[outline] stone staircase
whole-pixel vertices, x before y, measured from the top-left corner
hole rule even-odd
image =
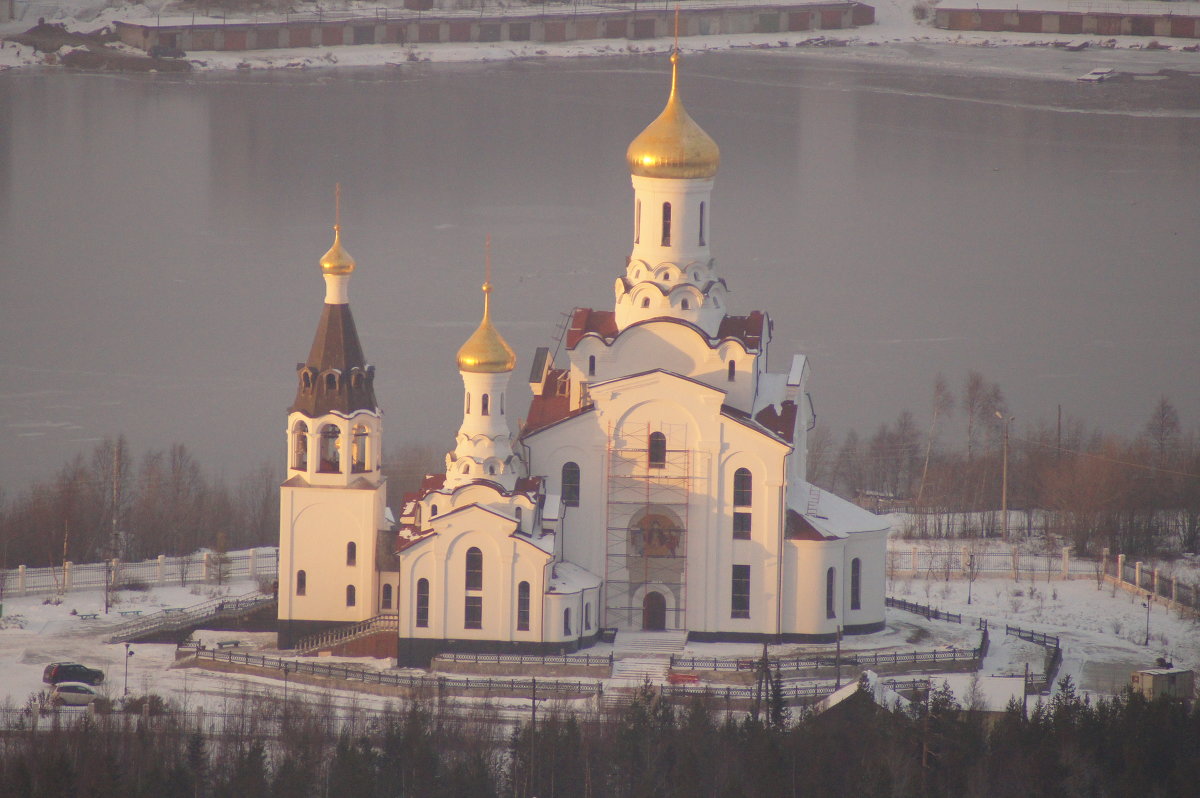
[[[682,651],[687,641],[687,633],[684,629],[655,632],[634,632],[622,631],[617,634],[613,644],[614,654],[618,656],[622,654],[630,654],[636,656],[651,654],[671,655]]]
[[[670,660],[665,657],[630,657],[613,661],[611,679],[635,683],[639,685],[647,681],[657,684],[666,682],[670,666]]]

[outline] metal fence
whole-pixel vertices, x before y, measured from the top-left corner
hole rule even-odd
[[[1101,561],[1072,556],[1067,549],[1053,555],[1024,553],[1017,550],[973,552],[966,548],[953,549],[943,548],[921,548],[915,546],[893,548],[887,552],[887,576],[903,576],[907,575],[946,579],[1001,575],[1016,579],[1063,579],[1097,577],[1102,568]]]
[[[949,662],[965,662],[980,659],[980,648],[966,650],[955,649],[903,652],[843,652],[838,656],[825,655],[816,657],[767,658],[771,670],[794,671],[842,665],[851,666],[871,666],[905,664],[939,664]],[[670,659],[670,668],[678,670],[717,671],[753,671],[761,666],[762,658],[709,658],[672,655]]]
[[[962,615],[948,612],[924,605],[890,597],[885,597],[885,606],[903,610],[922,616],[928,619],[942,620],[962,624]]]
[[[1006,634],[1048,648],[1060,648],[1060,639],[1056,636],[1040,633],[1006,624]]]
[[[94,563],[75,563],[68,561],[63,566],[36,568],[19,567],[0,571],[0,585],[5,595],[51,595],[83,590],[103,589],[107,585],[118,588],[148,586],[176,583],[183,585],[249,578],[278,578],[278,549],[272,546],[227,553],[222,557],[213,552],[202,552],[180,557],[160,556],[154,559],[135,562],[124,562],[117,559]]]
[[[545,655],[499,654],[460,652],[445,652],[437,655],[436,659],[453,662],[476,664],[485,663],[495,664],[550,665],[612,666],[613,654],[601,655]]]
[[[196,658],[240,664],[283,672],[285,678],[290,674],[301,674],[403,688],[411,690],[441,693],[448,691],[457,693],[470,692],[481,692],[487,695],[502,693],[522,695],[537,694],[544,696],[578,696],[596,694],[600,689],[598,681],[576,681],[503,678],[424,676],[369,670],[341,664],[324,664],[224,651],[200,650],[196,652]]]
[[[1133,588],[1176,603],[1200,613],[1200,582],[1183,580],[1171,574],[1163,573],[1162,569],[1139,562],[1130,562],[1126,556],[1120,555],[1109,560],[1105,575],[1128,588]]]

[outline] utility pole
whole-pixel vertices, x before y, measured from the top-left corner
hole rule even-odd
[[[1003,539],[1008,542],[1009,536],[1008,505],[1008,462],[1009,440],[1009,425],[1014,417],[1006,417],[997,410],[994,415],[1003,422],[1003,450],[1002,473],[1002,521]]]

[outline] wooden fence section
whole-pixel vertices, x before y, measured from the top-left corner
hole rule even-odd
[[[675,12],[669,7],[640,9],[591,6],[582,11],[563,5],[534,12],[526,5],[519,14],[492,9],[463,13],[439,10],[429,13],[397,10],[353,16],[337,15],[280,16],[266,19],[205,21],[188,24],[145,25],[116,21],[115,26],[121,42],[145,50],[158,46],[194,51],[235,51],[346,45],[517,42],[551,43],[603,39],[640,40],[672,36]],[[695,36],[847,29],[874,23],[875,9],[860,2],[830,1],[784,5],[722,5],[684,8],[680,13],[680,36]]]

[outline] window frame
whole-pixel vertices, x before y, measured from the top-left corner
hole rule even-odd
[[[746,564],[734,564],[731,568],[731,599],[730,610],[732,619],[749,619],[751,615],[751,566]]]

